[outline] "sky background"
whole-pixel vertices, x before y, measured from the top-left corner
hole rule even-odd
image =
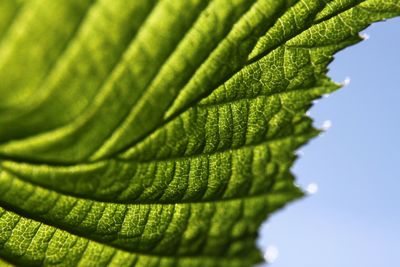
[[[260,246],[265,251],[268,246],[279,249],[279,257],[268,267],[377,267],[394,266],[399,263],[400,243],[400,173],[398,169],[400,160],[400,19],[394,19],[381,23],[376,23],[364,31],[370,38],[337,54],[334,61],[330,66],[330,76],[339,83],[349,77],[351,81],[346,87],[321,100],[311,110],[311,115],[315,120],[315,126],[320,127],[326,119],[332,121],[332,127],[322,136],[315,139],[301,149],[302,155],[293,168],[299,184],[305,187],[312,182],[318,184],[318,192],[285,208],[271,217],[261,230]]]

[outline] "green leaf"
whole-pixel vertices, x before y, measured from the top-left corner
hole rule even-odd
[[[0,265],[12,264],[29,266],[250,266],[263,260],[255,245],[259,226],[271,213],[304,194],[295,184],[290,169],[295,159],[294,151],[319,133],[305,114],[314,100],[341,87],[326,76],[327,68],[335,52],[360,41],[359,32],[373,22],[400,15],[400,0],[252,0],[150,0],[131,1],[117,0],[1,0],[0,5],[0,241]]]

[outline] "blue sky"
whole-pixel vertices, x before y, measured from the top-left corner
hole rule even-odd
[[[259,242],[261,247],[274,246],[279,249],[279,257],[268,267],[370,267],[395,266],[399,262],[400,238],[400,173],[397,168],[400,164],[400,87],[400,19],[393,19],[386,22],[375,24],[364,31],[370,38],[337,54],[335,60],[330,66],[330,75],[336,82],[344,81],[348,76],[351,80],[350,85],[322,100],[311,109],[311,115],[315,120],[316,126],[321,126],[326,119],[332,121],[332,127],[322,136],[315,139],[301,149],[303,155],[296,163],[294,170],[300,184],[304,187],[311,183],[318,183],[318,192],[305,199],[292,204],[273,216],[262,228]]]

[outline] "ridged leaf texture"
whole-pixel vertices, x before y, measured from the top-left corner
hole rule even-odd
[[[107,266],[166,267],[251,266],[263,260],[254,242],[260,225],[273,211],[304,194],[295,184],[290,170],[297,148],[319,133],[305,114],[314,100],[341,87],[326,76],[327,68],[335,52],[360,41],[359,32],[371,23],[400,14],[400,0],[212,0],[96,0],[0,0],[0,259],[0,265],[41,266]]]

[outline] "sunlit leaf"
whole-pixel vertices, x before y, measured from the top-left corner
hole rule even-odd
[[[0,231],[0,265],[8,263],[25,266],[229,266],[251,266],[263,260],[255,245],[259,225],[274,211],[304,194],[295,185],[290,169],[296,149],[318,134],[305,114],[314,100],[341,87],[326,76],[327,68],[335,52],[360,41],[359,32],[371,23],[400,14],[400,0],[302,0],[166,0],[162,1],[148,0],[0,0]]]

